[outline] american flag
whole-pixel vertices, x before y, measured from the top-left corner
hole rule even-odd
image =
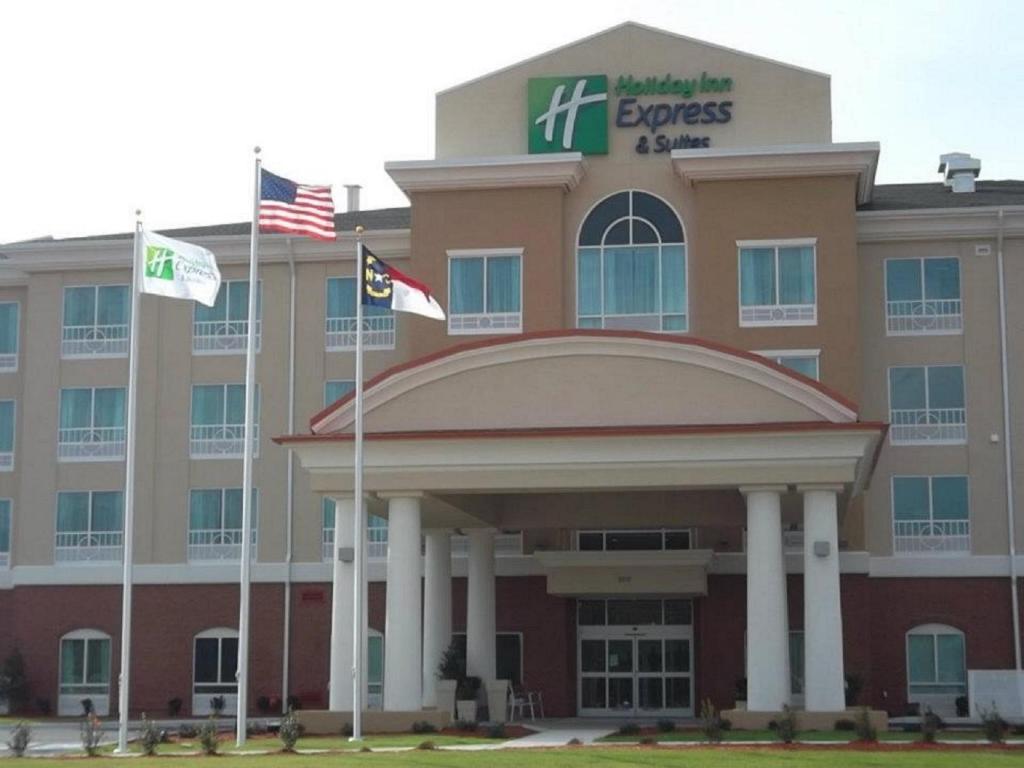
[[[259,231],[303,235],[314,239],[333,241],[336,237],[334,225],[334,208],[330,186],[303,185],[262,169],[259,214]]]

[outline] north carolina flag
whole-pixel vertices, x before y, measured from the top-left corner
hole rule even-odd
[[[428,287],[383,262],[364,246],[364,267],[363,304],[368,305],[389,308],[395,311],[408,312],[443,321],[447,318],[441,307],[431,294]]]

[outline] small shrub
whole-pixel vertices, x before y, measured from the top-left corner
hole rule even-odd
[[[720,717],[719,721],[720,725],[722,731],[732,731],[732,722],[725,718]]]
[[[293,695],[289,695],[286,702],[288,711],[298,710],[302,709],[302,705],[300,700],[297,696]]]
[[[209,755],[213,755],[217,754],[219,744],[218,735],[218,724],[215,716],[211,716],[200,728],[198,733],[198,737],[200,745],[204,754]]]
[[[368,753],[372,752],[372,749],[368,746],[363,745],[359,750],[359,752],[364,753]]]
[[[177,718],[180,714],[183,704],[183,700],[179,697],[175,697],[168,700],[167,705],[167,712],[170,718]]]
[[[675,725],[674,721],[666,719],[662,719],[657,721],[656,726],[658,731],[662,733],[669,733],[675,730]]]
[[[211,697],[209,704],[213,713],[218,716],[223,713],[226,705],[226,698],[222,695]]]
[[[304,730],[297,717],[294,712],[289,712],[281,721],[279,729],[279,738],[281,739],[283,752],[294,752],[296,745]]]
[[[955,698],[955,708],[957,717],[969,717],[969,701],[967,696],[962,695]]]
[[[854,731],[856,728],[856,724],[853,720],[846,718],[842,718],[835,721],[834,726],[834,730],[839,731]]]
[[[156,723],[143,714],[139,735],[139,739],[143,754],[147,756],[152,756],[156,754],[158,745],[162,742],[166,740],[166,734],[160,730]]]
[[[987,740],[992,743],[1003,743],[1008,728],[1008,724],[1001,716],[993,703],[992,710],[980,710],[982,730]]]
[[[466,669],[465,654],[463,654],[453,641],[443,653],[437,671],[438,678],[442,680],[460,680],[465,677]]]
[[[636,736],[640,734],[641,730],[638,724],[634,723],[625,723],[619,726],[617,733],[621,736]]]
[[[431,723],[427,721],[417,721],[412,724],[412,732],[416,734],[433,733],[437,731],[437,728]]]
[[[466,720],[456,720],[453,724],[454,728],[459,731],[476,731],[476,725],[474,722]]]
[[[797,723],[796,712],[788,705],[784,705],[783,710],[783,714],[777,721],[776,735],[779,740],[786,744],[791,744],[796,739],[797,733]]]
[[[487,734],[488,738],[497,739],[502,739],[507,738],[507,735],[504,723],[496,723],[489,726],[487,730]]]
[[[436,750],[437,748],[436,743],[430,740],[426,740],[419,743],[416,748],[418,750]]]
[[[102,729],[100,719],[91,713],[83,719],[80,725],[80,735],[82,746],[87,755],[91,757],[98,753],[99,744],[102,736]]]
[[[936,742],[937,734],[944,726],[942,719],[932,711],[928,706],[921,718],[920,728],[921,738],[921,742],[932,744]]]
[[[83,698],[80,702],[83,712],[83,717],[88,718],[94,711],[94,701],[90,698]]]
[[[582,743],[579,739],[574,737],[567,742],[567,746],[580,746],[583,744]]]
[[[15,757],[22,757],[27,750],[32,737],[32,732],[30,726],[26,723],[22,721],[17,723],[11,731],[10,735],[7,742],[7,746]]]
[[[649,735],[643,737],[639,740],[639,744],[645,746],[652,746],[657,744],[657,739],[654,737]]]
[[[351,723],[346,722],[342,727],[341,731],[341,735],[345,737],[353,737],[353,727]]]
[[[198,729],[193,725],[186,723],[182,723],[178,729],[178,736],[180,740],[190,740],[195,739],[198,735]]]
[[[20,712],[26,708],[30,700],[29,695],[30,691],[23,657],[18,649],[14,649],[6,658],[0,666],[0,700],[6,700],[11,713]],[[48,706],[44,714],[50,714]]]
[[[50,700],[47,698],[37,698],[35,701],[36,707],[42,716],[47,717],[52,713],[52,706]]]
[[[705,738],[708,742],[715,743],[721,742],[723,730],[726,730],[723,725],[724,721],[720,716],[710,699],[704,699],[701,704],[700,715],[701,730]]]
[[[857,740],[863,742],[877,742],[877,732],[871,722],[869,710],[866,706],[858,709],[855,720]]]

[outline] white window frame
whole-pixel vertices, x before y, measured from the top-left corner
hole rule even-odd
[[[956,335],[963,335],[963,274],[961,261],[959,256],[924,256],[888,257],[883,260],[883,288],[887,336]],[[957,261],[960,291],[960,299],[929,299],[925,297],[924,284],[924,262],[938,259]],[[916,261],[920,263],[921,299],[906,301],[890,301],[888,294],[888,270],[890,261]],[[893,314],[896,305],[920,305],[920,312],[916,311],[919,307],[907,307],[912,310],[909,314]]]
[[[13,548],[14,538],[14,510],[13,499],[8,497],[0,498],[0,503],[7,502],[7,511],[8,519],[7,523],[8,529],[8,546],[6,550],[0,550],[0,569],[9,569],[11,560],[11,552]]]
[[[81,701],[86,698],[92,699],[95,714],[100,717],[108,716],[110,712],[110,692],[113,674],[113,644],[111,636],[104,632],[94,629],[78,629],[65,634],[58,640],[58,705],[57,712],[58,716],[81,716],[83,711]],[[88,688],[88,642],[107,640],[109,654],[107,662],[108,676],[105,694],[83,691],[64,693],[63,688],[62,650],[64,641],[79,641],[83,641],[83,682],[76,684],[68,684],[81,688]],[[94,686],[99,687],[101,683]]]
[[[905,679],[906,683],[907,701],[916,702],[931,705],[935,700],[952,699],[959,695],[967,695],[967,650],[966,633],[950,625],[934,623],[929,623],[913,627],[904,634]],[[922,635],[936,638],[941,635],[959,635],[962,639],[964,670],[963,694],[942,693],[926,694],[912,692],[911,687],[915,684],[911,681],[909,637]],[[938,644],[935,640],[933,644],[936,675],[938,674]],[[935,687],[951,685],[935,682]],[[929,685],[926,683],[917,683],[917,685]]]
[[[58,462],[102,462],[119,461],[125,459],[127,412],[127,392],[125,387],[111,386],[100,386],[96,387],[61,387],[59,391],[58,404]],[[60,411],[64,391],[87,388],[90,392],[90,426],[78,428],[64,428],[60,426]],[[96,408],[95,403],[96,392],[100,389],[120,390],[125,393],[124,404],[123,425],[119,427],[95,427]]]
[[[13,373],[18,371],[19,365],[21,322],[21,302],[17,300],[6,300],[0,301],[0,305],[12,304],[16,306],[17,310],[16,314],[18,327],[15,336],[15,350],[11,353],[0,353],[0,373]]]
[[[14,399],[2,399],[0,403],[9,402],[12,404],[12,448],[10,452],[0,452],[0,473],[13,471],[15,467],[15,459],[17,440],[17,401]]]
[[[332,317],[327,314],[329,303],[329,288],[331,280],[351,280],[354,284],[358,277],[353,275],[332,275],[327,277],[324,283],[325,351],[331,352],[355,350],[356,344],[356,315],[348,316]],[[363,350],[394,350],[396,341],[396,320],[394,310],[390,314],[369,316],[363,313]]]
[[[118,563],[122,562],[123,550],[124,499],[122,489],[77,490],[57,490],[54,503],[54,563],[61,565],[84,565]],[[122,528],[112,531],[93,531],[93,498],[96,493],[118,493],[122,493]],[[88,527],[83,531],[75,531],[63,532],[58,530],[60,494],[85,493],[88,497]],[[60,542],[63,535],[70,543],[74,535],[85,540],[86,544],[76,543],[61,546]]]
[[[902,365],[889,366],[886,370],[886,389],[888,401],[888,411],[890,424],[889,439],[891,445],[959,445],[967,443],[967,370],[965,365],[953,363],[940,364]],[[932,413],[961,410],[964,414],[961,422],[910,424],[896,424],[892,404],[892,369],[908,369],[922,368],[925,372],[925,407],[921,409],[902,409],[900,410],[923,411],[926,419],[930,419]],[[962,372],[963,388],[963,406],[958,409],[930,409],[930,368],[960,367]],[[914,432],[915,428],[920,432],[926,430],[935,432],[939,437],[903,436]]]
[[[210,488],[193,488],[189,489],[188,524],[186,547],[188,563],[215,564],[240,561],[243,538],[242,528],[227,528],[223,527],[226,491],[242,489],[234,487],[212,487]],[[221,499],[221,527],[217,529],[193,529],[191,518],[191,500],[193,491],[219,491]],[[250,560],[254,562],[258,559],[258,541],[260,496],[259,489],[253,487]]]
[[[968,556],[971,551],[970,497],[971,491],[969,475],[911,475],[895,474],[890,477],[890,509],[892,525],[894,555],[927,556]],[[968,503],[967,516],[961,520],[934,520],[934,503],[933,480],[943,478],[964,478]],[[896,479],[926,479],[928,489],[928,520],[897,520],[895,504],[895,483]],[[912,546],[913,541],[917,542],[917,549]]]
[[[248,314],[244,320],[233,320],[199,321],[195,319],[199,306],[196,302],[193,308],[192,337],[192,351],[194,355],[233,355],[246,353],[248,326]],[[255,327],[255,350],[258,354],[261,350],[263,299],[262,293],[263,280],[259,279],[257,283],[257,303],[258,309]],[[248,283],[248,278],[224,279],[220,285],[226,296],[230,297],[229,286],[234,283]],[[229,314],[230,306],[226,306],[226,314]]]
[[[772,349],[770,350],[757,350],[753,353],[766,358],[790,371],[799,373],[782,362],[783,359],[796,358],[806,358],[815,360],[815,375],[812,379],[820,382],[820,349]]]
[[[817,309],[819,293],[817,259],[817,237],[758,240],[737,240],[737,290],[739,327],[808,326],[818,325]],[[811,247],[814,276],[814,305],[806,304],[784,305],[778,302],[781,281],[779,267],[779,249],[790,247]],[[742,302],[742,250],[752,248],[774,248],[775,304],[745,306]]]
[[[95,284],[64,285],[62,293],[61,357],[65,359],[90,359],[123,358],[128,356],[129,332],[131,321],[131,286],[123,283],[101,283]],[[125,288],[129,295],[128,310],[128,323],[101,327],[95,323],[96,318],[94,312],[94,323],[90,326],[68,326],[64,314],[66,299],[66,293],[69,289],[92,288],[95,294],[94,309],[98,312],[98,294],[99,288],[120,287]],[[68,328],[75,329],[83,329],[77,335],[85,334],[85,338],[69,338]],[[115,329],[123,330],[124,336],[105,337]]]
[[[448,335],[513,334],[522,333],[524,267],[523,260],[524,247],[476,249],[447,249],[448,265],[447,269],[448,291]],[[519,267],[519,312],[496,313],[488,311],[487,272],[489,259],[503,257],[513,257],[518,259]],[[470,260],[479,258],[483,263],[483,289],[484,309],[482,313],[455,314],[452,308],[452,265],[455,260]]]
[[[192,390],[197,386],[219,386],[224,389],[225,413],[226,415],[226,387],[231,386],[241,386],[244,392],[245,382],[223,382],[203,383],[193,382],[189,391],[190,397],[190,437],[189,448],[190,458],[196,460],[221,459],[243,459],[244,447],[244,419],[242,424],[198,425],[194,424],[192,410],[193,394]],[[258,459],[260,451],[260,429],[261,385],[256,383],[253,422],[253,457]],[[203,449],[204,445],[209,446],[208,450]]]
[[[225,700],[225,706],[223,712],[229,714],[237,710],[237,680],[235,684],[235,693],[210,691],[197,692],[196,688],[197,684],[195,677],[196,651],[196,641],[202,639],[218,639],[217,663],[218,667],[218,681],[222,676],[221,664],[222,660],[222,642],[226,639],[239,639],[239,634],[237,630],[226,627],[218,627],[202,631],[194,635],[192,639],[193,653],[190,673],[192,697],[192,716],[207,716],[214,713],[209,701],[215,696],[223,696]],[[224,683],[202,683],[202,685],[231,686],[230,682]]]

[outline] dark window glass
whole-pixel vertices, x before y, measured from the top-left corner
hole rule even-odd
[[[629,220],[623,220],[615,224],[607,233],[604,240],[604,245],[625,245],[629,243],[630,231],[630,224]]]
[[[639,707],[643,709],[653,710],[662,709],[663,705],[663,680],[659,677],[654,678],[639,678],[638,683]]]
[[[662,623],[662,600],[608,600],[608,625],[656,625]]]
[[[198,683],[214,683],[218,682],[217,676],[218,664],[219,642],[217,638],[199,638],[195,642],[194,681]]]
[[[583,672],[605,672],[605,641],[601,640],[581,640],[581,668]]]
[[[661,639],[655,640],[638,639],[637,644],[637,668],[639,672],[662,672],[662,643]]]
[[[497,679],[511,681],[512,685],[517,687],[521,685],[521,656],[522,652],[521,643],[521,636],[517,633],[498,633],[496,637],[496,667]]]
[[[628,215],[629,211],[628,193],[622,192],[605,199],[595,206],[586,219],[581,229],[579,245],[600,245],[605,230],[615,221]]]
[[[608,681],[609,708],[616,709],[632,709],[633,705],[632,701],[633,681],[632,677],[624,678],[610,678]]]
[[[670,531],[665,533],[665,548],[668,550],[687,550],[691,548],[690,531]]]
[[[606,624],[605,615],[605,604],[603,600],[579,600],[579,625],[584,626],[600,626]]]
[[[238,640],[235,638],[225,638],[221,640],[221,678],[220,682],[229,683],[234,683],[236,680],[236,670],[238,662]]]
[[[665,639],[665,672],[686,672],[690,671],[689,641],[680,639]]]
[[[680,243],[685,242],[681,226],[674,212],[661,200],[649,194],[642,192],[634,192],[633,197],[633,215],[651,222],[661,235],[661,241],[667,243]]]
[[[606,678],[600,677],[596,678],[584,678],[582,681],[582,707],[587,708],[604,709],[606,706]]]
[[[578,539],[579,550],[584,551],[599,551],[603,550],[604,544],[604,538],[602,533],[588,532],[590,533],[580,533]]]
[[[690,625],[692,622],[692,603],[688,600],[665,600],[665,624],[672,625]]]
[[[654,244],[658,243],[658,236],[654,229],[649,224],[637,219],[633,219],[633,244]]]
[[[658,550],[662,549],[662,535],[660,531],[641,531],[637,532],[610,532],[606,534],[606,549],[610,551],[637,551]]]
[[[691,704],[690,687],[690,677],[678,677],[665,679],[666,687],[666,700],[665,704],[667,708],[677,709],[684,709],[689,708]]]

